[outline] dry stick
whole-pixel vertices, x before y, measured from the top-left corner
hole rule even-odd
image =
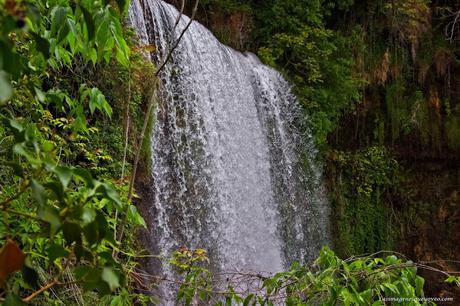
[[[192,23],[195,16],[198,8],[199,0],[196,0],[191,17],[185,28],[181,32],[178,38],[155,73],[155,81],[152,95],[149,102],[148,109],[145,115],[144,120],[144,124],[141,133],[137,149],[130,183],[128,193],[128,203],[130,203],[132,199],[133,193],[133,189],[137,172],[138,164],[140,159],[141,149],[142,148],[146,132],[150,118],[152,110],[156,100],[156,89],[158,82],[158,77],[160,73],[164,68],[171,58],[173,53],[178,46],[181,40]],[[119,237],[118,236],[118,241],[122,240],[124,235],[124,231],[127,221],[127,211],[123,219]]]
[[[51,288],[59,283],[58,279],[54,279],[53,281],[42,287],[38,290],[34,292],[30,295],[23,299],[24,302],[29,302],[37,296],[41,294],[43,292]]]
[[[159,67],[156,73],[155,72],[155,77],[158,77],[159,74],[172,57],[173,52],[177,47],[181,40],[192,23],[195,17],[198,8],[199,0],[196,0],[195,3],[192,14],[189,21],[186,26],[182,31],[176,42],[168,53],[162,64]]]
[[[181,9],[179,14],[177,18],[176,19],[172,32],[173,33],[175,33],[175,31],[183,15],[183,14],[185,7],[186,0],[182,0],[181,3]],[[171,40],[168,46],[171,45],[173,37],[171,35]]]
[[[42,293],[56,285],[62,285],[63,283],[59,281],[60,278],[63,274],[67,268],[70,263],[70,259],[73,253],[73,248],[72,251],[68,256],[65,261],[63,269],[54,277],[53,281],[50,282],[31,294],[22,300],[25,302],[29,302]]]

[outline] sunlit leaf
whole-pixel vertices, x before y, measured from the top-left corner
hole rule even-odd
[[[119,287],[120,287],[120,281],[118,276],[113,269],[109,267],[105,267],[102,272],[101,277],[109,286],[111,291],[113,291]]]
[[[145,228],[148,228],[144,219],[140,214],[137,209],[136,206],[132,205],[130,205],[128,209],[128,219],[134,224],[142,226]]]

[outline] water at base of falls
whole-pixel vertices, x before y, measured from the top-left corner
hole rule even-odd
[[[155,125],[152,134],[152,198],[151,209],[153,213],[151,245],[165,256],[170,256],[173,251],[182,246],[207,249],[215,271],[241,270],[254,270],[264,272],[276,272],[285,268],[294,261],[309,261],[317,255],[321,246],[329,241],[328,206],[324,198],[320,170],[315,164],[316,151],[301,111],[289,85],[278,72],[260,63],[255,55],[241,53],[221,44],[208,30],[197,22],[193,22],[161,75],[162,86],[158,104],[155,111]],[[178,11],[172,6],[158,0],[133,0],[129,12],[130,22],[136,28],[141,44],[156,45],[156,51],[150,55],[155,63],[167,53],[170,43],[182,31],[189,19],[183,16],[173,34]],[[163,272],[173,277],[171,269],[164,265]]]

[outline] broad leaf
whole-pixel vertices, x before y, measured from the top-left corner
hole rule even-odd
[[[44,187],[39,183],[35,180],[32,180],[31,186],[32,188],[32,194],[35,200],[41,205],[45,205],[47,201],[47,193]]]
[[[57,232],[61,225],[61,222],[59,216],[59,211],[55,208],[51,206],[47,205],[41,205],[39,209],[37,214],[40,219],[50,224],[50,233],[52,237],[56,232]]]
[[[69,255],[69,251],[68,251],[62,246],[58,244],[52,244],[47,250],[47,252],[49,259],[51,262],[58,258],[61,258],[66,257]]]
[[[6,280],[11,273],[21,270],[24,263],[25,257],[22,251],[15,242],[11,240],[7,240],[5,244],[0,251],[0,285],[3,285]]]
[[[120,281],[118,276],[112,268],[108,267],[104,267],[101,276],[102,280],[103,280],[108,284],[111,291],[113,291],[119,287],[120,287]]]

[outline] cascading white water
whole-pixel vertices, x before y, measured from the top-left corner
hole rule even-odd
[[[152,136],[152,191],[153,195],[152,245],[166,257],[179,246],[208,249],[216,270],[223,271],[236,269],[275,272],[281,270],[294,261],[307,261],[316,256],[321,246],[329,241],[328,206],[323,197],[320,170],[313,161],[316,153],[302,114],[289,85],[278,72],[264,65],[253,54],[243,54],[223,45],[204,27],[197,22],[193,22],[161,75],[162,85],[159,104],[155,112],[155,124]],[[174,25],[179,13],[173,6],[157,0],[134,0],[131,5],[129,15],[131,24],[136,28],[141,44],[154,45],[157,50],[150,56],[156,62],[165,55],[174,40],[190,20],[184,16],[175,29]],[[165,266],[164,273],[171,273]]]

